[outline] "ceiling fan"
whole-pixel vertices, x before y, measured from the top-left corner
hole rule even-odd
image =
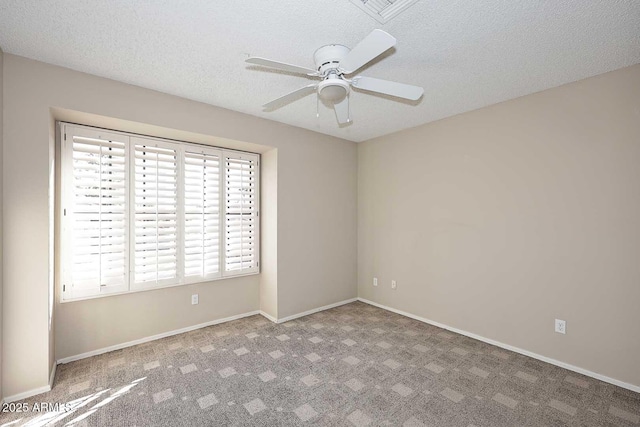
[[[342,45],[324,45],[313,53],[316,70],[304,67],[258,57],[252,57],[245,59],[247,63],[274,68],[285,71],[304,74],[310,77],[321,78],[320,82],[305,86],[263,105],[264,109],[271,110],[317,91],[318,97],[328,104],[333,106],[339,124],[351,123],[349,108],[349,95],[351,87],[366,91],[384,94],[410,100],[418,100],[423,94],[423,88],[405,84],[363,76],[356,76],[349,79],[345,76],[353,73],[395,45],[397,40],[389,34],[376,28],[354,48],[350,49]]]

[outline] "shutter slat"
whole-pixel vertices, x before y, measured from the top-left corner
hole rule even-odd
[[[257,206],[254,202],[257,198],[257,159],[236,158],[232,155],[225,155],[225,212],[224,228],[225,242],[225,271],[241,272],[255,270],[257,263],[257,252],[254,252],[253,231],[256,218]]]
[[[126,288],[128,267],[128,247],[125,233],[127,212],[125,143],[96,137],[92,138],[75,135],[76,128],[69,128],[71,144],[69,162],[71,170],[67,171],[69,177],[70,207],[68,214],[70,242],[68,253],[70,257],[69,269],[70,289],[72,297],[100,294],[105,288],[118,290]]]
[[[173,148],[155,147],[135,144],[134,189],[135,210],[133,227],[134,241],[134,267],[136,283],[156,283],[170,279],[177,280],[178,212],[177,190],[178,186],[178,150]]]
[[[185,277],[190,279],[207,276],[219,273],[220,256],[219,249],[220,227],[219,223],[220,187],[220,156],[209,152],[193,152],[185,150],[185,168],[184,203],[185,213],[183,226],[184,230],[184,249]]]

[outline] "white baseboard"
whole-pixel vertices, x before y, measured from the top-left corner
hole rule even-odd
[[[0,401],[0,404],[13,402],[29,398],[39,394],[51,391],[55,377],[56,369],[57,365],[55,362],[52,367],[51,373],[48,385],[10,396],[6,397]]]
[[[497,341],[466,331],[456,328],[428,319],[406,312],[383,305],[363,298],[356,298],[360,301],[395,313],[462,335],[517,353],[581,374],[639,393],[640,393],[640,386],[635,385],[600,374],[554,359],[526,350]]]
[[[57,361],[58,364],[63,364],[82,359],[136,345],[190,331],[205,327],[227,322],[254,315],[259,314],[271,321],[275,323],[282,323],[322,311],[357,301],[357,298],[353,298],[345,300],[282,318],[277,319],[263,311],[254,311],[238,315],[212,321],[180,329],[135,340],[87,352],[73,356],[62,358]]]
[[[315,313],[333,308],[354,302],[358,300],[358,298],[353,298],[341,301],[317,308],[313,309],[300,313],[277,319],[276,323],[283,323],[289,321]],[[275,321],[271,319],[269,320]],[[264,316],[270,318],[270,317]]]
[[[29,398],[36,395],[47,392],[51,390],[51,386],[49,385],[44,386],[6,397],[4,399],[4,403],[9,403]]]
[[[256,310],[256,311],[249,312],[191,326],[135,340],[87,352],[80,354],[59,359],[56,363],[63,364],[93,356],[121,349],[148,342],[167,337],[191,331],[202,328],[227,322],[254,315],[261,314],[261,312]]]
[[[278,321],[276,317],[274,317],[267,313],[261,310],[260,313],[260,314],[269,320],[274,323],[278,323]]]

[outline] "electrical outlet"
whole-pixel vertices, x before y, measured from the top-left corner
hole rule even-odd
[[[391,283],[391,287],[392,289],[396,289],[397,287],[397,282],[394,280],[392,280]]]
[[[199,302],[199,298],[198,294],[193,294],[191,298],[191,301],[192,305],[197,305]]]
[[[376,287],[378,286],[378,281],[376,277],[374,277],[373,280],[373,286],[377,286]]]
[[[556,319],[555,320],[555,332],[563,334],[566,334],[566,323],[564,320]]]

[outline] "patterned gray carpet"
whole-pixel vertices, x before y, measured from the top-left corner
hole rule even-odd
[[[336,426],[400,425],[405,426],[632,426],[640,425],[640,395],[578,374],[361,303],[354,303],[278,325],[256,316],[214,326],[59,366],[53,390],[25,401],[29,409],[27,413],[2,414],[0,424],[25,425],[123,426],[239,426],[254,425],[265,426],[310,424]],[[33,412],[34,404],[68,402],[69,411]]]

